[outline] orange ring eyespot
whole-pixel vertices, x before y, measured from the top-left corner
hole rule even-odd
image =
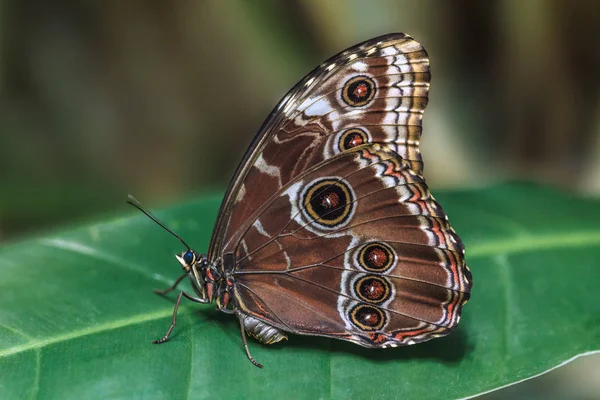
[[[393,250],[386,244],[379,242],[374,243],[370,243],[366,245],[359,251],[357,259],[359,265],[367,271],[376,272],[384,272],[391,268],[395,263],[396,257]]]
[[[367,133],[363,129],[357,128],[350,128],[343,132],[340,137],[338,143],[338,147],[340,151],[344,151],[370,142]]]
[[[391,294],[391,290],[389,282],[383,277],[372,275],[368,275],[358,279],[354,285],[354,290],[357,296],[366,302],[374,304],[381,304],[390,298]]]
[[[377,90],[374,80],[367,76],[363,75],[359,75],[348,80],[344,85],[342,89],[342,98],[345,103],[353,107],[361,107],[367,105],[374,97]]]
[[[385,313],[377,307],[364,304],[359,304],[350,310],[350,320],[359,328],[366,331],[372,331],[381,329],[385,324],[387,319]]]
[[[303,208],[310,219],[314,220],[316,224],[325,227],[338,227],[348,222],[355,207],[354,199],[354,195],[349,185],[345,181],[334,178],[325,178],[312,183],[305,192],[303,199]]]

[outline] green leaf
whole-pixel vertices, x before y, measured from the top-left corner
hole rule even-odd
[[[474,289],[458,330],[449,336],[414,346],[373,351],[347,343],[323,338],[294,336],[282,345],[266,346],[250,340],[252,355],[266,366],[261,370],[249,364],[242,349],[236,318],[215,311],[212,306],[183,303],[172,340],[159,346],[149,343],[164,334],[169,325],[175,296],[161,297],[153,294],[150,289],[168,287],[181,272],[173,254],[182,250],[178,242],[141,214],[5,246],[0,251],[0,399],[50,398],[71,399],[92,398],[307,398],[451,398],[471,396],[539,374],[579,354],[600,350],[600,304],[598,297],[600,246],[600,203],[533,186],[512,184],[477,190],[441,193],[437,195],[467,246],[467,259],[474,276]],[[213,197],[155,213],[200,250],[206,250],[221,197]]]

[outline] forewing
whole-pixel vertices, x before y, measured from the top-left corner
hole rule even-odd
[[[422,163],[419,147],[422,114],[427,104],[430,77],[428,56],[422,46],[407,35],[399,33],[379,37],[357,45],[331,58],[309,74],[290,91],[270,115],[257,135],[237,170],[221,208],[209,250],[209,259],[216,260],[235,237],[238,229],[244,229],[245,222],[280,189],[308,169],[324,160],[341,152],[366,143],[379,143],[393,150],[402,157],[416,174],[422,174]]]

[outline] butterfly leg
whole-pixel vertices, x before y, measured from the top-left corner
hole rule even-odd
[[[256,366],[263,369],[263,365],[257,362],[251,355],[248,347],[244,325],[242,313],[238,310],[234,310],[239,320],[240,324],[241,334],[242,340],[248,359]]]
[[[178,296],[176,302],[173,313],[171,325],[165,335],[160,339],[151,341],[154,344],[159,344],[163,343],[167,341],[170,335],[176,324],[176,320],[178,308],[181,300],[182,296],[185,297],[191,301],[201,303],[208,303],[208,300],[191,296],[186,293],[181,291]],[[182,279],[178,279],[178,281],[180,280]]]
[[[186,271],[185,273],[180,276],[171,286],[167,288],[162,290],[160,289],[153,289],[153,292],[160,295],[164,295],[170,292],[175,289],[178,285],[188,274]]]

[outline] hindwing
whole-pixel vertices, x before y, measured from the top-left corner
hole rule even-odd
[[[470,273],[465,264],[463,244],[450,225],[442,208],[431,195],[422,177],[413,171],[410,164],[388,148],[377,144],[356,147],[326,159],[300,174],[285,185],[249,219],[235,239],[231,249],[235,259],[235,296],[241,311],[289,332],[336,337],[370,347],[381,347],[410,344],[447,334],[458,324],[461,307],[468,301],[471,285]]]

